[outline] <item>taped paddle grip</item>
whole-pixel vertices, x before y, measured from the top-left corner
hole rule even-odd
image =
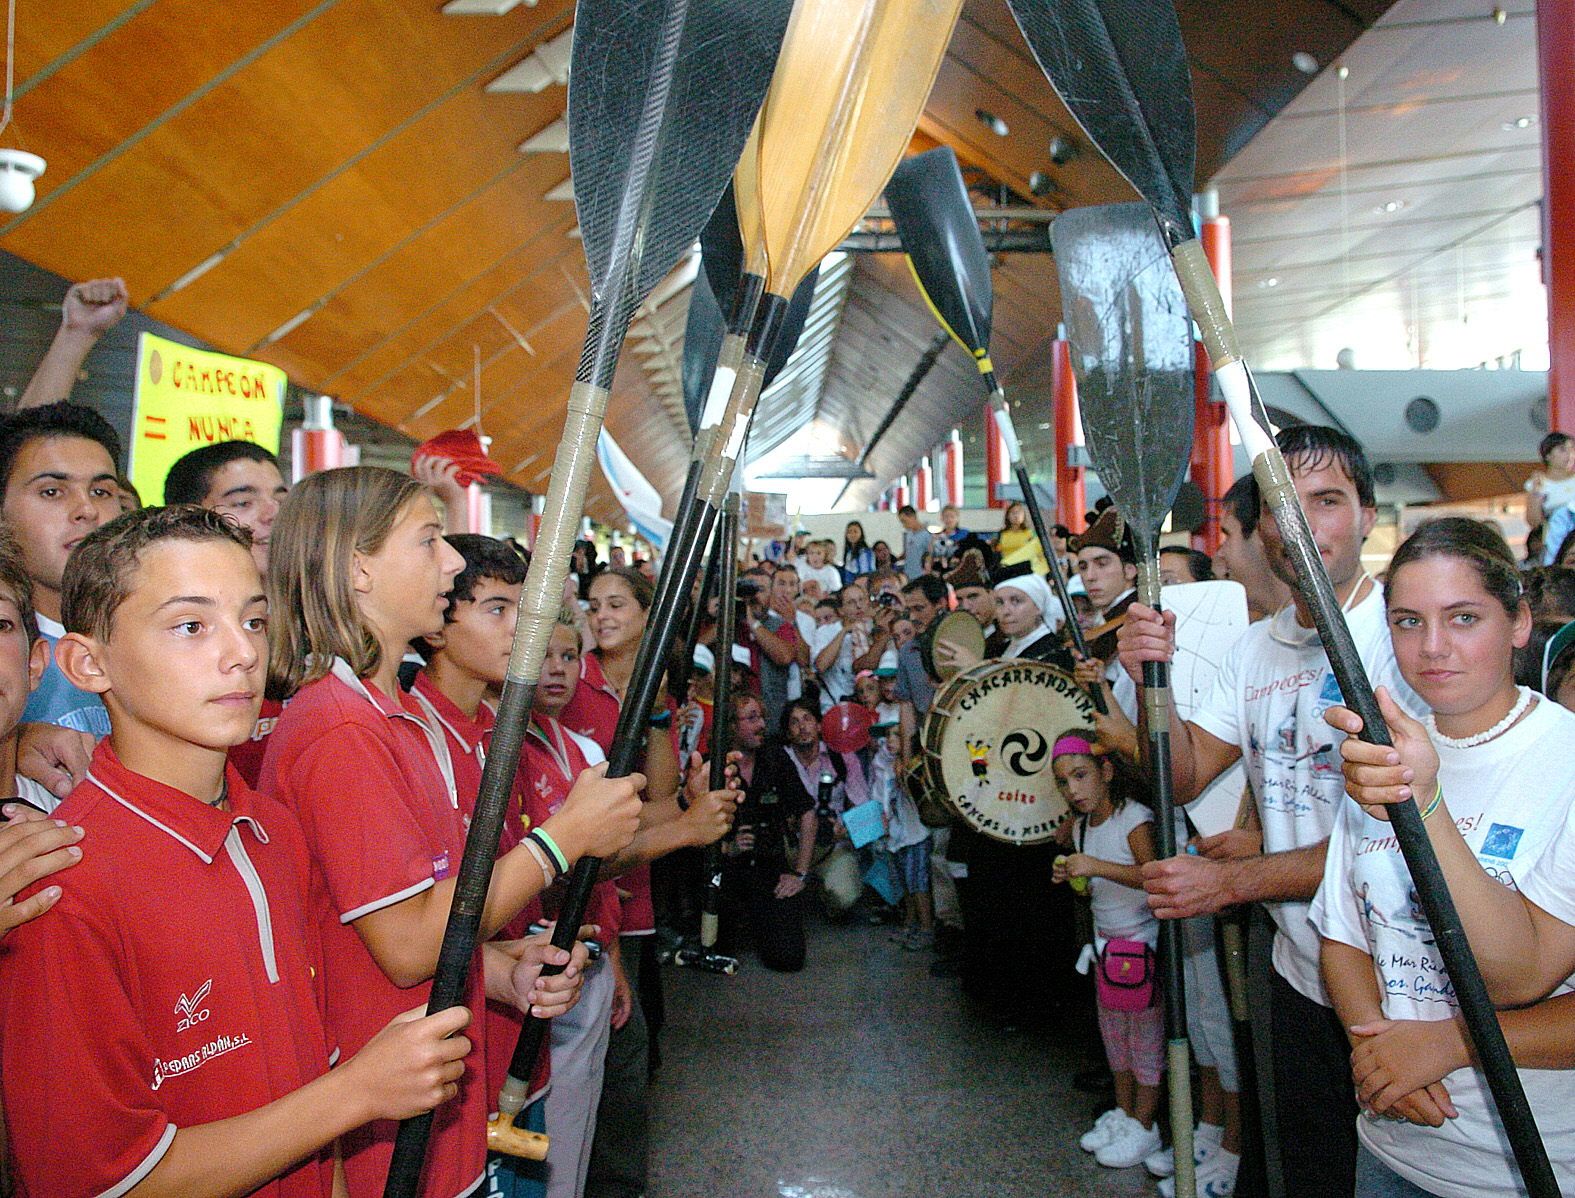
[[[1209,356],[1212,367],[1216,370],[1242,358],[1234,326],[1201,242],[1194,238],[1172,245],[1171,254],[1175,270]]]

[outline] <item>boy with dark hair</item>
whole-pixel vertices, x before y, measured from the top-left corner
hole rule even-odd
[[[196,448],[179,459],[171,468],[164,483],[165,504],[196,504],[224,515],[252,533],[252,553],[260,572],[266,573],[271,530],[278,509],[289,489],[281,474],[275,454],[249,441],[226,441]]]
[[[60,593],[67,560],[75,546],[94,529],[121,514],[117,472],[120,442],[113,428],[93,410],[63,401],[21,411],[0,424],[0,512],[16,535],[32,583],[39,628],[51,647],[62,634]],[[52,660],[28,703],[23,719],[28,722],[55,723],[97,736],[108,733],[108,720],[99,697],[72,687]]]
[[[1249,616],[1255,620],[1273,613],[1290,601],[1290,588],[1275,575],[1269,564],[1259,530],[1260,496],[1255,476],[1249,473],[1237,479],[1222,498],[1219,519],[1221,543],[1214,558],[1220,576],[1240,583],[1246,590]]]
[[[249,1193],[326,1198],[343,1185],[332,1144],[343,1133],[374,1118],[401,1118],[434,1108],[453,1094],[469,1044],[458,1032],[470,1018],[465,1009],[395,1019],[350,1061],[333,1071],[321,1000],[322,955],[308,853],[300,828],[285,809],[250,790],[226,761],[227,751],[251,729],[265,677],[267,606],[244,533],[210,512],[181,506],[131,513],[86,537],[64,572],[59,666],[73,686],[103,696],[111,723],[86,779],[58,809],[57,817],[84,830],[91,845],[50,914],[12,933],[0,962],[0,1077],[20,1192],[25,1195]]]

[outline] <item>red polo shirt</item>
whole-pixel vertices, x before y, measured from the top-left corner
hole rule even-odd
[[[430,982],[400,990],[381,970],[352,925],[359,918],[418,894],[456,872],[462,855],[466,828],[443,731],[427,723],[416,700],[403,693],[392,699],[359,680],[341,659],[330,674],[294,694],[269,740],[260,787],[296,812],[333,907],[323,924],[329,1030],[346,1053],[354,1053],[395,1016],[427,1000]],[[457,1098],[437,1108],[423,1180],[422,1198],[446,1198],[469,1193],[480,1182],[485,1163],[486,1084],[484,1054],[486,1015],[484,980],[478,954],[463,998],[473,1017],[466,1034],[473,1040]],[[348,1135],[343,1142],[347,1180],[355,1198],[382,1193],[398,1124],[381,1120]]]
[[[227,773],[229,811],[214,807],[124,768],[107,739],[94,752],[90,773],[54,814],[86,829],[85,856],[61,881],[64,893],[48,915],[12,931],[0,952],[0,1078],[20,1194],[43,1198],[125,1193],[149,1174],[168,1151],[177,1131],[241,1115],[283,1097],[327,1072],[330,1054],[317,979],[324,964],[317,924],[325,897],[314,891],[308,850],[296,820],[277,804],[251,791],[233,767]],[[271,1198],[329,1198],[333,1174],[331,1146],[254,1192]]]
[[[560,717],[565,728],[594,740],[605,755],[610,755],[622,702],[607,680],[596,653],[582,654],[579,681],[574,694]],[[621,935],[647,935],[655,932],[654,907],[651,892],[650,865],[642,864],[619,876],[616,885],[627,894],[622,903]]]
[[[443,729],[454,766],[461,808],[468,816],[473,813],[486,760],[486,752],[495,724],[495,711],[483,701],[474,717],[469,717],[444,695],[423,670],[416,678],[411,693],[429,706],[429,714]],[[486,1038],[487,1083],[486,1092],[491,1107],[501,1092],[524,1016],[516,1007],[489,999]],[[517,771],[516,784],[500,835],[499,857],[518,845],[531,821],[524,814],[524,796]],[[543,918],[540,898],[534,899],[495,938],[503,941],[527,936],[531,924]],[[532,1077],[529,1102],[544,1092],[550,1080],[550,1053],[540,1054]]]
[[[252,734],[248,740],[231,748],[229,755],[229,762],[237,768],[248,785],[254,788],[258,785],[267,740],[276,726],[285,705],[277,700],[264,698]]]

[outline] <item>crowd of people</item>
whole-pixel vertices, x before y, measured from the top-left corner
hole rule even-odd
[[[1144,666],[1175,656],[1175,615],[1137,602],[1133,538],[1108,505],[1041,544],[1021,503],[989,534],[904,508],[897,550],[848,521],[841,544],[796,535],[745,565],[735,594],[693,593],[697,635],[667,670],[668,691],[638,716],[640,772],[605,777],[651,605],[653,561],[607,561],[582,542],[551,633],[461,1007],[424,1015],[496,718],[529,556],[518,544],[454,529],[461,491],[444,462],[324,471],[289,487],[270,452],[242,441],[202,447],[172,468],[156,507],[123,483],[119,437],[98,413],[64,399],[86,344],[124,308],[123,292],[101,280],[67,296],[64,331],[18,411],[0,423],[0,787],[0,1042],[7,1184],[20,1193],[371,1195],[383,1191],[398,1120],[434,1113],[423,1195],[635,1196],[647,1188],[647,1099],[663,1018],[660,959],[701,933],[702,851],[721,849],[719,955],[753,952],[768,970],[805,969],[808,921],[887,923],[894,953],[924,952],[993,1026],[1096,1027],[1103,1061],[1077,1080],[1108,1103],[1078,1144],[1106,1169],[1147,1168],[1170,1196],[1176,1163],[1162,1133],[1166,1059],[1155,948],[1162,921],[1181,920],[1189,1036],[1197,1065],[1196,1192],[1218,1198],[1263,1171],[1299,1195],[1511,1195],[1523,1192],[1384,806],[1416,799],[1464,918],[1563,1190],[1575,1191],[1575,1037],[1569,1033],[1575,958],[1575,773],[1557,747],[1575,726],[1575,573],[1565,562],[1575,446],[1550,436],[1530,513],[1556,551],[1522,563],[1492,525],[1454,516],[1419,526],[1376,579],[1362,565],[1378,509],[1362,447],[1331,428],[1288,428],[1278,441],[1395,745],[1364,744],[1300,592],[1278,527],[1249,475],[1222,498],[1215,557],[1178,544],[1160,555],[1165,583],[1237,582],[1252,619],[1187,719],[1168,709],[1181,855],[1159,861],[1145,754]],[[1077,727],[1044,726],[1049,766],[1068,813],[1053,842],[1010,843],[961,819],[914,764],[943,680],[1003,659],[1052,665],[1104,709]],[[553,1020],[516,1124],[552,1134],[545,1163],[489,1151],[486,1128],[530,1018]],[[1249,1086],[1231,970],[1246,909],[1267,912],[1273,938],[1251,1007],[1267,1099]],[[567,874],[582,856],[604,861],[573,951],[548,942]],[[1240,804],[1236,827],[1199,836],[1185,807],[1219,785]],[[957,611],[977,622],[977,649],[937,635]],[[710,787],[711,756],[727,760],[727,785]]]

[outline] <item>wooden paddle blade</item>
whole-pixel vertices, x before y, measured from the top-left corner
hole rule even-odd
[[[956,155],[948,145],[903,160],[884,190],[892,218],[920,291],[937,320],[979,364],[981,372],[990,372],[989,347],[993,309],[993,292],[989,260]]]
[[[1101,480],[1135,535],[1143,559],[1156,552],[1159,529],[1174,501],[1188,465],[1194,425],[1194,354],[1190,316],[1163,238],[1147,204],[1123,204],[1074,209],[1056,218],[1051,233],[1087,445]]]
[[[844,238],[882,190],[909,142],[956,22],[962,0],[799,0],[790,22],[781,58],[761,115],[759,162],[761,233],[769,262],[770,292],[783,297]]]
[[[1007,0],[1015,18],[1043,72],[1091,141],[1167,223],[1167,237],[1191,237],[1190,207],[1195,175],[1196,133],[1188,64],[1173,0]]]
[[[606,307],[609,326],[617,327],[694,242],[735,167],[768,87],[792,5],[786,0],[578,0],[569,86],[568,111],[571,174],[594,300]]]

